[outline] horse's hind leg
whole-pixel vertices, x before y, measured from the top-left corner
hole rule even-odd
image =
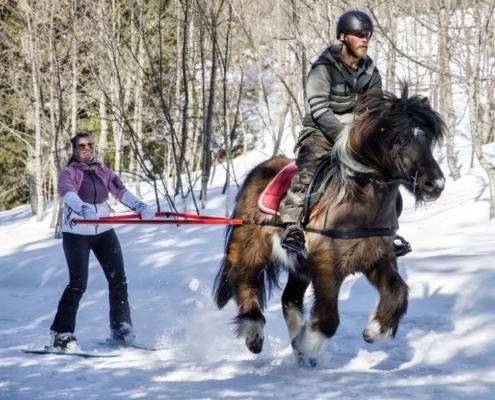
[[[261,353],[264,339],[263,329],[265,324],[265,319],[262,313],[265,300],[265,258],[261,257],[264,250],[261,246],[253,245],[253,237],[247,229],[239,230],[234,235],[230,243],[227,254],[228,262],[231,266],[231,270],[229,279],[238,308],[238,314],[234,320],[236,327],[235,331],[238,338],[245,338],[245,342],[248,349],[254,353]],[[246,247],[246,243],[252,244]]]
[[[381,297],[379,304],[371,315],[368,323],[363,333],[364,340],[371,343],[381,340],[389,339],[394,337],[397,331],[399,322],[401,318],[407,310],[408,298],[408,289],[407,285],[400,276],[397,270],[397,265],[396,260],[392,258],[383,262],[367,272],[366,275],[371,284],[375,286],[380,293]]]
[[[245,338],[246,347],[252,352],[256,354],[261,353],[264,340],[264,334],[263,329],[266,321],[261,311],[260,298],[261,295],[260,290],[264,290],[264,281],[263,266],[256,267],[244,268],[244,274],[236,282],[235,288],[236,298],[239,308],[239,312],[234,321],[236,325],[236,336],[239,338]]]
[[[283,313],[289,332],[289,336],[291,341],[298,335],[303,324],[303,301],[306,290],[310,283],[310,278],[296,274],[291,270],[289,270],[289,275],[287,283],[282,296],[282,303]]]

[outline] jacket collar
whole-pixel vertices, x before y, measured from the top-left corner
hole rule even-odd
[[[73,161],[69,164],[69,166],[74,167],[81,170],[86,171],[90,169],[95,169],[102,166],[102,163],[96,159],[96,157],[89,161],[85,161],[75,157]]]
[[[343,44],[337,44],[331,46],[324,50],[320,57],[320,59],[323,63],[325,59],[332,64],[339,63],[343,65],[346,64],[341,55]],[[366,70],[372,63],[372,59],[368,56],[366,56],[366,59],[359,61],[358,70]]]

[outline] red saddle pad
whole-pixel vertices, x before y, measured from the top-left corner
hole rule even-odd
[[[279,215],[278,208],[279,203],[290,187],[293,178],[297,171],[297,167],[295,161],[283,168],[268,185],[258,199],[258,208],[265,213],[271,215]]]

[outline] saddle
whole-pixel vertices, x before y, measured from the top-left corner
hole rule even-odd
[[[280,217],[279,209],[279,205],[286,195],[291,186],[292,180],[298,169],[296,163],[292,162],[282,169],[267,186],[258,199],[258,208],[263,212],[267,214]],[[318,191],[318,187],[322,184],[321,180],[322,172],[328,165],[330,161],[330,156],[324,158],[317,170],[310,184],[306,193],[303,209],[303,225],[306,225],[313,217],[317,215],[318,211],[317,205],[322,195],[322,191]]]
[[[294,161],[282,169],[267,186],[258,199],[258,208],[264,213],[275,216],[280,216],[279,210],[279,204],[285,197],[291,185],[293,178],[297,172],[297,166]]]

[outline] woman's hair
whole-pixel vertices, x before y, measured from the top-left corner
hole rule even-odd
[[[74,150],[76,149],[79,139],[84,138],[92,137],[92,135],[86,132],[80,132],[70,139],[70,141],[72,145],[72,149],[73,151],[71,155],[68,160],[66,165],[68,166],[76,157],[74,154]]]
[[[70,139],[70,141],[72,145],[72,149],[75,150],[79,139],[84,138],[92,137],[92,135],[88,133],[84,132],[78,132],[74,137]]]

